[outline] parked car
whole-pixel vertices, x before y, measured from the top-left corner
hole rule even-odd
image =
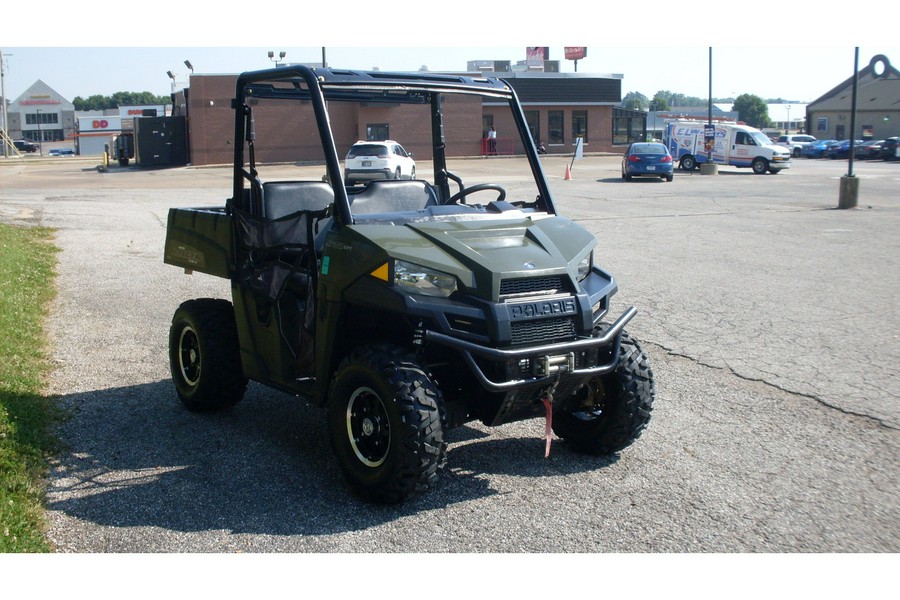
[[[832,159],[840,159],[849,158],[850,146],[850,140],[844,140],[827,148],[829,149],[825,152],[825,156]],[[855,149],[862,147],[866,142],[863,140],[855,140],[853,143]]]
[[[879,140],[875,141],[868,141],[863,146],[856,149],[855,157],[861,159],[874,159],[881,158],[881,148],[885,140]]]
[[[415,162],[412,157],[398,142],[390,140],[383,141],[358,141],[350,149],[345,159],[345,185],[353,185],[358,182],[382,179],[416,179]]]
[[[797,135],[783,135],[777,138],[776,144],[786,147],[790,149],[793,157],[797,157],[801,156],[802,148],[818,140],[814,136],[802,134]]]
[[[38,146],[32,142],[27,140],[14,140],[14,145],[16,149],[20,152],[33,153],[38,151]]]
[[[629,181],[636,176],[658,177],[669,182],[673,181],[674,164],[673,159],[665,144],[650,142],[638,142],[630,145],[623,156],[621,173],[624,180]]]
[[[47,155],[50,156],[60,156],[60,149],[56,148],[49,150]]]
[[[59,156],[75,156],[76,154],[73,148],[63,148],[59,150]]]
[[[801,155],[810,158],[822,158],[825,152],[828,148],[830,146],[838,143],[838,140],[819,140],[806,145],[801,150]]]
[[[881,158],[884,160],[900,160],[900,137],[892,137],[885,140],[881,148]]]

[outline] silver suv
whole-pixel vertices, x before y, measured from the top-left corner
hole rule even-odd
[[[398,143],[392,140],[382,141],[358,141],[351,148],[345,158],[345,185],[352,185],[358,182],[385,179],[415,179],[416,175],[415,162],[410,154]]]
[[[793,157],[800,157],[802,148],[818,140],[814,136],[801,134],[799,135],[783,135],[778,138],[776,144],[789,148]]]

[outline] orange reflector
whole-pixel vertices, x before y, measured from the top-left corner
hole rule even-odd
[[[385,263],[379,267],[371,272],[371,275],[386,282],[389,281],[389,267],[388,263]]]

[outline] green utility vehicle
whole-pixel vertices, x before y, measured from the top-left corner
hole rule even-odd
[[[578,224],[558,215],[527,122],[513,89],[503,80],[427,73],[362,72],[292,66],[241,74],[236,82],[233,193],[223,207],[170,209],[164,262],[231,280],[231,299],[197,299],[184,302],[175,312],[170,331],[170,363],[177,394],[188,409],[200,411],[228,407],[240,401],[250,380],[302,397],[324,408],[333,449],[351,488],[369,501],[395,503],[431,489],[446,464],[448,429],[476,420],[490,426],[539,417],[545,418],[548,453],[551,429],[575,451],[605,456],[631,445],[648,423],[655,394],[653,374],[645,354],[623,328],[637,311],[630,307],[610,323],[603,321],[618,285],[594,263],[596,238]],[[335,137],[338,132],[348,148],[359,139],[400,139],[418,166],[411,177],[368,181],[365,185],[346,185]],[[482,114],[488,111],[509,137],[497,139],[511,157],[480,157]],[[483,174],[492,166],[499,170],[487,180]]]

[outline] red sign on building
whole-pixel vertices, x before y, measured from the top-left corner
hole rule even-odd
[[[586,57],[587,47],[565,47],[564,52],[565,58],[569,60],[577,60],[582,59]]]

